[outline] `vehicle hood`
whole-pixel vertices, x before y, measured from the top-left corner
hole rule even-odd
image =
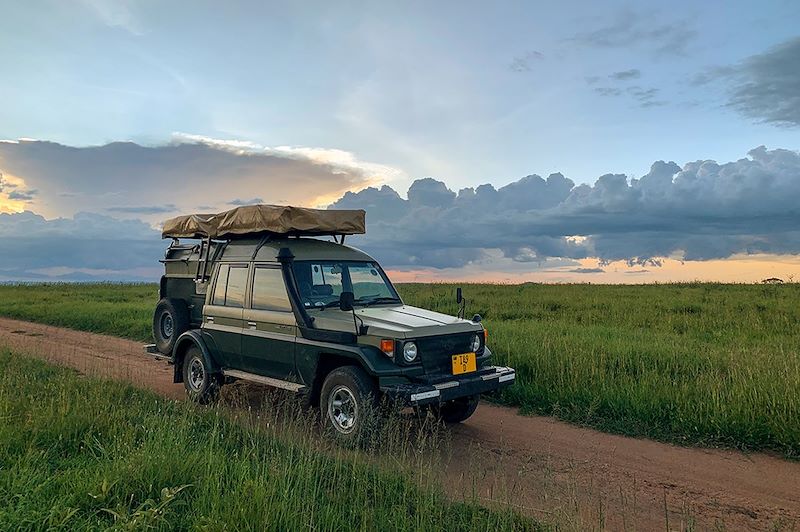
[[[398,338],[409,338],[466,332],[482,330],[482,326],[473,322],[445,314],[407,305],[393,305],[391,306],[379,306],[356,309],[356,316],[362,319],[365,325],[369,326],[369,335],[380,335]],[[350,331],[354,329],[352,313],[333,309],[328,309],[313,313],[316,327],[323,329]]]

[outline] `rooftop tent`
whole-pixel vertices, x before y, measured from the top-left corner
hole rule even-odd
[[[224,239],[247,235],[266,233],[285,235],[348,235],[365,233],[365,210],[328,210],[286,206],[262,205],[248,205],[215,214],[196,214],[180,216],[167,220],[163,225],[162,238],[203,238]]]

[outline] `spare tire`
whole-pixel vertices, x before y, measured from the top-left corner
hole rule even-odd
[[[186,303],[182,300],[178,299],[168,299],[166,298],[159,301],[154,314],[153,323],[153,334],[157,348],[160,352],[167,355],[171,355],[177,339],[182,333],[189,329],[190,325],[188,308]]]

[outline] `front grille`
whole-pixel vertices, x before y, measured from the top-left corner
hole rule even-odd
[[[472,339],[474,332],[463,333],[420,338],[415,341],[417,345],[421,361],[426,373],[430,374],[447,373],[451,373],[452,369],[451,359],[452,355],[470,352]]]

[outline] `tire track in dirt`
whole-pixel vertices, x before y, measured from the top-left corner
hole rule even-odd
[[[548,417],[519,416],[513,409],[483,404],[467,423],[453,428],[441,483],[452,496],[475,494],[488,504],[509,504],[527,514],[574,529],[647,530],[683,530],[688,528],[742,530],[791,530],[800,527],[800,464],[764,454],[749,454],[728,450],[685,448],[657,442],[604,433],[564,423]],[[119,338],[0,318],[0,345],[93,375],[127,381],[173,399],[184,399],[183,385],[172,383],[172,367],[144,354],[140,343]]]

